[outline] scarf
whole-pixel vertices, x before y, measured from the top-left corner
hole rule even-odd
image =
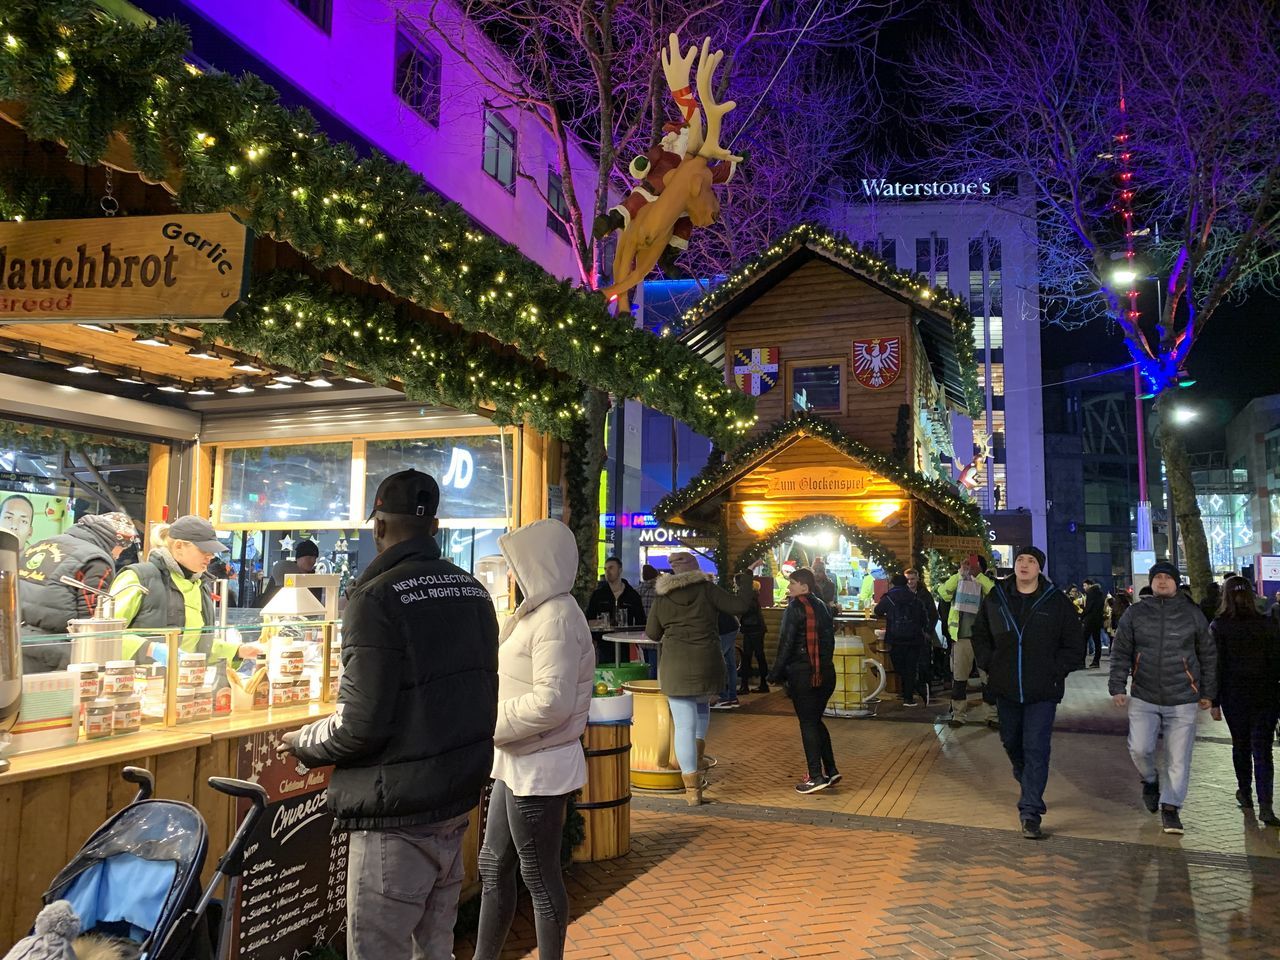
[[[804,611],[805,618],[804,622],[806,649],[811,667],[811,686],[815,688],[821,686],[821,673],[818,629],[816,619],[816,611],[810,598],[806,595],[801,595],[795,598],[801,605]]]

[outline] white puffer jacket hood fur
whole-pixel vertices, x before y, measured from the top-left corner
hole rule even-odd
[[[525,598],[502,628],[499,640],[499,704],[494,746],[517,756],[534,753],[579,740],[586,725],[597,657],[584,613],[570,594],[578,564],[578,550],[571,531],[559,520],[536,521],[500,538],[498,544]]]

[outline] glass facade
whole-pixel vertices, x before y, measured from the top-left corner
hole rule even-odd
[[[297,444],[227,449],[223,463],[219,522],[227,524],[329,523],[350,521],[354,518],[351,483],[352,465],[352,446],[350,442]]]
[[[985,510],[997,510],[1007,506],[1005,398],[1003,340],[1003,298],[1001,245],[998,239],[985,232],[981,236],[970,239],[968,247],[968,302],[974,321],[974,347],[979,366],[979,382],[985,396],[985,410],[980,423],[975,423],[975,432],[990,437],[990,456],[980,466],[977,476],[980,483],[975,495]]]

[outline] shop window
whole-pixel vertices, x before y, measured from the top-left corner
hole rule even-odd
[[[808,410],[817,413],[845,413],[843,382],[844,361],[838,358],[800,361],[787,364],[788,394],[790,411]]]
[[[569,234],[567,223],[570,213],[568,205],[563,192],[563,183],[561,175],[554,170],[548,169],[547,198],[548,209],[546,219],[546,224],[548,228],[563,240],[569,241]]]
[[[896,268],[897,264],[896,247],[896,240],[893,238],[887,238],[881,233],[871,243],[877,257],[891,266]]]
[[[947,288],[949,281],[949,242],[947,238],[938,237],[936,232],[929,237],[916,239],[916,271],[928,277],[931,284],[938,287]]]
[[[407,469],[415,469],[429,474],[436,479],[441,491],[438,517],[443,521],[470,521],[478,526],[503,526],[508,514],[504,489],[511,489],[511,439],[504,444],[498,435],[422,438],[367,441],[365,458],[365,511],[372,510],[377,486],[388,475]]]
[[[483,170],[514,195],[516,188],[516,130],[498,111],[486,107],[484,119],[484,147]]]
[[[351,482],[352,464],[352,444],[339,442],[290,444],[245,448],[228,447],[223,456],[218,517],[218,522],[224,524],[257,524],[279,526],[289,524],[345,522],[354,519]]]
[[[332,0],[288,0],[291,6],[297,9],[313,23],[327,33],[331,30]]]
[[[417,114],[433,126],[439,126],[439,116],[441,97],[441,57],[432,45],[403,24],[399,24],[396,36],[394,82],[396,95]]]

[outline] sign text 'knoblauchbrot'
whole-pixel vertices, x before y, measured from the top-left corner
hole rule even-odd
[[[0,323],[97,320],[211,320],[223,318],[245,292],[248,278],[249,230],[228,213],[165,216],[0,223]]]

